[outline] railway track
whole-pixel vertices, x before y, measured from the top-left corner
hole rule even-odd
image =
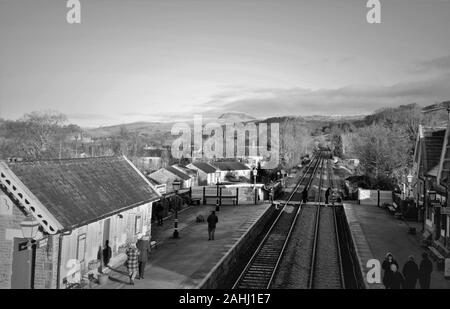
[[[320,205],[323,199],[323,190],[327,181],[330,187],[333,187],[333,182],[331,165],[329,160],[324,160],[320,169],[320,176],[317,187],[319,193],[316,197],[315,203],[311,203],[301,206],[300,215],[292,236],[289,241],[284,257],[279,270],[276,275],[271,288],[290,289],[344,288],[343,272],[341,266],[340,249],[336,217],[336,208]],[[328,178],[323,177],[327,172]]]
[[[336,209],[335,207],[322,206],[319,204],[316,211],[314,240],[312,249],[309,280],[308,284],[308,288],[313,289],[336,289],[345,288],[345,282],[344,278],[340,248]],[[321,169],[322,171],[327,170],[328,174],[328,180],[332,187],[332,177],[331,168],[328,161],[325,161],[326,167]],[[320,193],[323,181],[320,182],[319,189]],[[318,200],[320,204],[321,194]]]
[[[305,186],[309,188],[322,161],[321,155],[318,155],[312,159],[305,172],[300,178],[284,205],[275,221],[272,225],[253,255],[241,274],[233,286],[233,289],[262,289],[269,288],[271,284],[284,252],[287,244],[294,228],[301,209],[301,202],[296,205],[289,205],[292,199],[301,186]]]

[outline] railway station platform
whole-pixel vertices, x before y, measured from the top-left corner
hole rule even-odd
[[[256,205],[221,206],[220,211],[216,212],[219,221],[216,229],[214,241],[208,241],[207,222],[197,223],[195,218],[201,214],[205,219],[216,206],[193,206],[178,214],[180,239],[172,239],[173,227],[173,222],[169,219],[165,221],[163,226],[152,225],[152,240],[158,242],[157,249],[152,249],[145,271],[145,279],[135,280],[135,286],[130,286],[126,268],[123,266],[110,272],[110,280],[106,285],[93,287],[99,289],[165,289],[198,288],[205,284],[207,280],[214,276],[217,269],[239,242],[246,236],[270,214],[271,209],[270,204],[260,204]]]
[[[377,259],[382,263],[387,252],[391,252],[399,264],[400,271],[410,255],[414,255],[417,265],[422,260],[421,256],[424,251],[421,247],[421,237],[420,232],[415,235],[408,234],[408,226],[416,227],[417,231],[421,230],[420,224],[416,222],[405,221],[397,219],[386,211],[374,205],[359,205],[355,203],[344,203],[344,209],[354,241],[364,279],[366,278],[367,271],[366,264],[369,259]],[[438,271],[436,263],[434,263],[434,269],[431,278],[431,289],[450,289],[450,280],[445,280],[443,271]],[[366,284],[366,287],[370,289],[381,289],[385,287],[381,284]],[[416,288],[420,288],[417,284]]]

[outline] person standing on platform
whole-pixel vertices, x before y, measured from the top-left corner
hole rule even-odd
[[[329,197],[331,193],[331,189],[330,187],[326,190],[325,195],[325,200],[326,198],[325,204],[328,204],[329,202]]]
[[[163,226],[163,218],[164,208],[160,201],[157,205],[156,209],[157,225],[159,226]]]
[[[422,260],[419,267],[419,284],[421,289],[429,289],[430,287],[430,282],[431,274],[433,270],[433,265],[426,252],[425,251],[422,255]]]
[[[112,255],[112,251],[110,246],[109,245],[109,240],[106,240],[105,243],[105,245],[103,249],[102,254],[104,266],[108,266],[109,263]]]
[[[139,278],[137,279],[144,279],[145,267],[148,260],[148,256],[150,252],[149,236],[145,236],[138,240],[138,241],[136,245],[138,249],[140,252],[138,259],[139,267]]]
[[[403,288],[406,289],[415,289],[417,282],[419,274],[419,268],[412,255],[411,255],[408,260],[403,267],[403,275],[405,280]]]
[[[402,275],[398,270],[398,268],[396,264],[391,264],[390,269],[391,273],[389,274],[389,278],[387,279],[389,282],[390,289],[401,289],[404,285],[404,279]]]
[[[209,215],[207,219],[208,225],[208,229],[209,239],[207,240],[214,240],[214,235],[216,227],[216,225],[218,222],[218,218],[215,213],[215,211],[212,211],[210,215]]]
[[[303,203],[307,203],[308,199],[308,192],[306,186],[305,187],[302,192],[302,199]]]
[[[398,268],[398,264],[393,257],[393,256],[389,251],[386,255],[385,259],[382,264],[382,269],[384,270],[383,283],[386,289],[390,289],[391,288],[390,284],[391,282],[392,274],[391,265],[395,265],[397,270]]]
[[[126,265],[127,263],[127,268],[130,280],[130,285],[134,285],[134,279],[136,278],[139,268],[139,258],[140,252],[138,248],[136,247],[136,243],[131,243],[129,248],[126,251],[127,258]]]

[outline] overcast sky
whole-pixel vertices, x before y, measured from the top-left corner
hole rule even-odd
[[[66,0],[0,0],[0,118],[16,119],[29,111],[51,109],[66,113],[72,122],[85,126],[95,126],[135,121],[176,120],[196,113],[207,115],[225,112],[244,112],[257,117],[281,115],[344,114],[352,115],[370,112],[382,107],[416,102],[425,105],[450,98],[450,0],[382,0],[382,24],[367,24],[365,0],[320,1],[280,0],[82,0],[81,25],[71,25],[66,22]]]

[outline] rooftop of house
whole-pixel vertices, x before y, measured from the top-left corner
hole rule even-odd
[[[197,168],[205,173],[209,174],[211,173],[215,173],[217,170],[217,168],[207,163],[203,162],[193,162],[192,165],[193,165]]]
[[[222,162],[215,162],[211,164],[219,169],[219,170],[224,171],[231,171],[246,170],[250,170],[250,168],[244,164],[240,162],[234,161],[226,161]]]
[[[441,156],[443,144],[444,142],[445,130],[441,130],[437,131],[429,132],[429,134],[425,135],[424,140],[426,160],[426,164],[427,168],[426,172],[428,172],[437,165],[439,164]]]
[[[149,181],[152,185],[157,186],[161,184],[161,183],[156,180],[152,178],[148,175],[146,176]]]
[[[146,179],[124,156],[119,157],[98,157],[78,159],[47,160],[7,163],[7,166],[36,197],[65,229],[69,229],[84,225],[115,213],[158,199],[159,195],[154,190]]]
[[[197,171],[193,169],[191,169],[187,167],[180,164],[174,164],[172,166],[180,170],[186,174],[192,177],[198,176],[197,175]]]
[[[432,135],[436,132],[442,132],[437,134],[442,134],[443,131],[445,135],[446,126],[421,126],[421,132],[418,133],[422,133],[422,135],[421,137]]]
[[[165,168],[166,170],[175,175],[179,178],[183,180],[189,180],[191,177],[184,172],[183,172],[176,168],[172,166],[169,166]]]

